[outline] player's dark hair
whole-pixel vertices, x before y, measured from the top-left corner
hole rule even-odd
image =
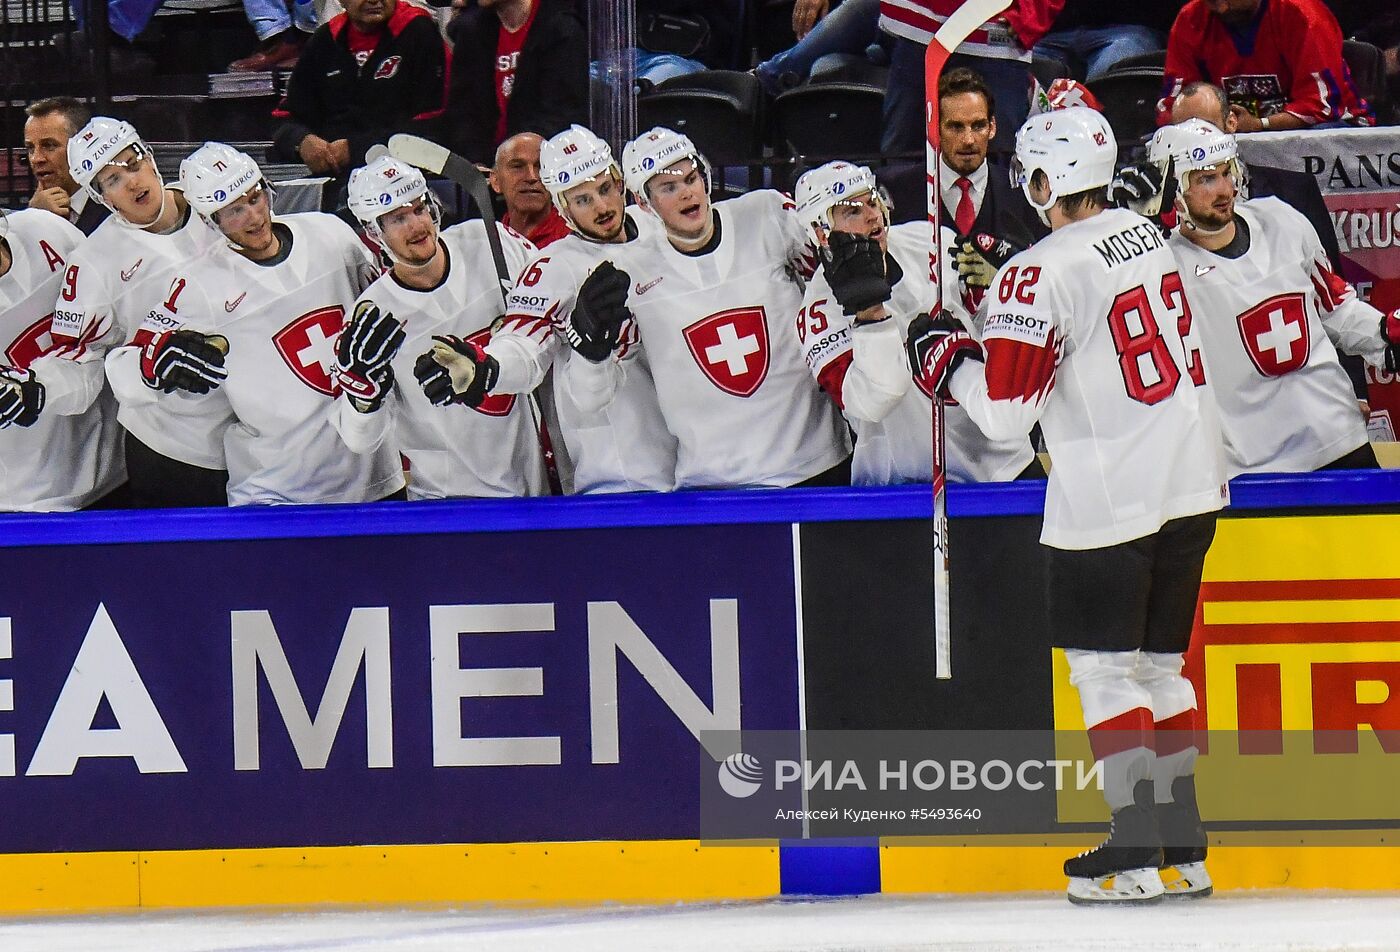
[[[968,68],[960,67],[945,73],[940,77],[938,89],[939,100],[964,93],[974,93],[982,96],[986,104],[988,117],[995,116],[995,99],[990,89],[980,74]]]
[[[1057,201],[1057,205],[1066,216],[1072,216],[1092,206],[1103,208],[1108,206],[1107,186],[1102,186],[1060,197]]]
[[[54,114],[61,114],[69,128],[69,136],[74,135],[91,120],[91,110],[87,104],[73,96],[54,96],[37,100],[26,106],[25,111],[30,118],[40,118]]]

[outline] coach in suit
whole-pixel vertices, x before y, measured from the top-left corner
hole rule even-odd
[[[80,188],[69,172],[67,157],[67,141],[90,120],[91,116],[88,106],[73,97],[59,96],[36,101],[27,105],[24,129],[24,144],[31,171],[36,181],[36,189],[29,202],[29,207],[50,212],[66,219],[87,236],[111,213],[103,204],[90,200],[86,190]]]

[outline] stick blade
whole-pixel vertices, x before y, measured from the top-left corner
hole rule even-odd
[[[400,133],[390,137],[388,144],[389,151],[394,157],[437,175],[441,176],[451,154],[448,149],[427,139],[415,135]]]

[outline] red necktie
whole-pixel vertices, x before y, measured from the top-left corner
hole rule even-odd
[[[971,233],[976,217],[971,195],[972,183],[967,177],[963,176],[957,179],[955,184],[962,191],[955,213],[955,225],[958,233],[965,236]]]

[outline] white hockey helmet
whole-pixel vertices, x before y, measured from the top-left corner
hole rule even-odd
[[[427,186],[426,180],[419,168],[386,154],[374,159],[351,173],[348,184],[348,207],[363,226],[368,237],[381,247],[385,247],[379,219],[388,212],[412,204],[426,196],[432,210],[434,222],[439,225],[441,220],[440,205]]]
[[[1162,170],[1164,181],[1171,176],[1175,204],[1185,221],[1196,227],[1185,205],[1184,193],[1190,186],[1190,173],[1218,167],[1221,163],[1227,163],[1237,189],[1242,197],[1246,194],[1245,168],[1239,158],[1236,138],[1203,119],[1192,118],[1176,124],[1160,127],[1148,143],[1148,159]]]
[[[1107,120],[1097,111],[1086,107],[1076,106],[1030,117],[1017,133],[1011,171],[1011,183],[1021,189],[1044,223],[1048,224],[1048,211],[1060,198],[1108,185],[1114,177],[1117,154],[1116,140]],[[1036,203],[1030,193],[1031,179],[1038,170],[1046,176],[1049,192],[1045,203]]]
[[[831,229],[830,210],[837,205],[867,192],[873,196],[888,226],[890,218],[889,209],[874,174],[868,167],[841,161],[833,161],[807,171],[798,179],[795,189],[795,200],[800,217],[819,234],[825,236]]]
[[[572,187],[608,171],[621,178],[621,170],[607,143],[586,127],[575,124],[542,143],[540,153],[540,175],[542,183],[550,193],[560,210],[564,209],[563,195]]]
[[[246,154],[226,144],[218,142],[207,142],[181,162],[179,174],[180,184],[187,200],[197,213],[211,222],[215,213],[236,201],[260,185],[268,190],[271,199],[271,188],[256,161]]]
[[[110,209],[113,208],[94,184],[97,174],[127,148],[134,148],[138,158],[147,157],[154,163],[154,155],[131,124],[121,120],[100,116],[93,118],[80,130],[70,138],[67,144],[67,159],[70,173],[79,186],[86,188],[91,197]],[[158,167],[155,174],[160,179]]]
[[[709,164],[686,135],[658,126],[627,143],[623,153],[623,171],[625,185],[639,203],[647,204],[646,186],[652,177],[678,162],[689,158],[701,172],[708,187],[711,180]]]

